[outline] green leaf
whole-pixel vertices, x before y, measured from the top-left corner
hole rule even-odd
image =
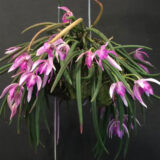
[[[92,111],[93,123],[96,135],[98,142],[104,151],[108,154],[109,154],[109,153],[104,144],[101,136],[98,124],[97,112],[96,99],[91,103],[92,107]],[[93,79],[92,92],[92,97],[95,91],[95,78]]]
[[[138,45],[120,45],[113,48],[115,49],[128,48],[143,48],[144,49],[151,50],[153,49],[146,46]]]
[[[126,158],[128,148],[129,140],[128,136],[126,136],[126,141],[124,147],[124,151],[123,156],[125,160]]]
[[[120,141],[118,150],[116,155],[114,159],[115,160],[117,160],[121,152],[123,143],[123,139],[120,140]]]
[[[21,32],[23,34],[27,31],[34,28],[42,26],[46,26],[55,24],[56,25],[58,23],[48,22],[44,22],[40,23],[34,24],[28,27]]]
[[[103,60],[103,64],[104,62],[111,70],[118,78],[121,82],[122,81],[125,86],[132,95],[132,91],[130,87],[130,86],[125,79],[116,68],[115,69],[112,65],[111,66],[107,60]]]
[[[128,64],[124,61],[120,59],[119,60],[120,64],[122,64],[126,69],[127,70],[133,74],[135,74],[140,77],[141,77],[137,72],[136,70],[129,66],[131,65]]]
[[[79,42],[74,42],[74,43],[69,51],[69,52],[65,60],[58,73],[55,80],[52,85],[50,92],[52,93],[57,85],[63,74],[67,66],[73,59],[76,55],[77,55],[74,51],[78,43]]]
[[[22,108],[23,104],[26,91],[26,90],[25,88],[22,95],[21,102],[19,108],[17,122],[17,134],[20,134],[20,124],[21,118]]]
[[[3,70],[8,70],[9,68],[13,63],[10,63],[5,65],[1,67],[0,68],[0,72],[5,71]]]
[[[118,53],[122,55],[122,57],[125,57],[128,61],[129,59],[128,63],[131,62],[131,64],[132,64],[139,70],[143,73],[145,73],[145,71],[134,61],[132,57],[125,52],[125,53],[122,51],[118,49],[117,48]]]
[[[93,32],[103,39],[105,42],[110,42],[108,44],[111,49],[114,50],[114,48],[107,37],[101,32],[99,30],[95,28],[87,28],[88,30]]]
[[[4,109],[6,105],[7,101],[7,95],[6,95],[2,103],[0,110],[0,116],[1,116]]]
[[[66,69],[63,74],[64,77],[68,84],[69,83],[71,86],[72,84],[72,80],[68,71],[67,68]],[[64,63],[60,62],[61,68],[63,64]]]
[[[98,68],[98,72],[99,72],[97,85],[93,96],[92,97],[91,102],[93,102],[96,98],[100,90],[100,88],[102,84],[102,71],[100,67]]]
[[[76,93],[77,103],[79,116],[80,126],[80,131],[82,134],[83,130],[83,118],[82,103],[82,99],[81,84],[81,69],[82,59],[80,59],[77,64],[76,67],[76,76],[75,74],[76,78]]]
[[[91,79],[94,74],[95,70],[95,68],[96,67],[92,66],[93,67],[88,70],[88,75],[84,77],[82,77],[82,79],[87,80]]]
[[[36,145],[38,146],[40,142],[40,129],[39,125],[40,121],[39,123],[40,117],[40,103],[38,100],[35,112],[35,122],[36,136]],[[39,97],[42,98],[43,100],[43,97]]]

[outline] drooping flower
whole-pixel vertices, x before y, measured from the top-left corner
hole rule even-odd
[[[65,60],[66,57],[68,53],[70,48],[68,44],[65,43],[67,42],[64,42],[61,38],[56,41],[52,43],[49,43],[49,42],[52,38],[56,36],[55,33],[49,40],[49,41],[44,43],[43,46],[42,46],[37,50],[37,54],[35,55],[39,56],[45,53],[47,53],[49,57],[53,57],[53,52],[55,52],[55,55],[58,61],[59,61],[59,56],[61,61]]]
[[[58,55],[59,56],[61,61],[64,61],[69,52],[70,48],[69,45],[64,42],[60,44],[54,49],[56,50],[55,54],[58,61],[59,61]]]
[[[6,50],[5,54],[11,54],[15,52],[21,48],[22,47],[13,46],[15,47],[11,47],[7,49]]]
[[[114,94],[115,96],[115,92],[120,96],[122,100],[125,105],[125,106],[129,106],[128,105],[127,101],[125,97],[126,90],[124,84],[122,82],[118,81],[117,83],[113,83],[110,87],[109,94],[110,92],[110,96],[113,100],[114,102],[115,100],[114,96],[115,98]]]
[[[27,98],[28,102],[30,102],[32,95],[33,89],[36,83],[37,85],[37,95],[40,90],[42,85],[42,81],[40,76],[33,74],[35,73],[29,72],[25,72],[25,73],[21,75],[19,82],[19,85],[21,85],[25,83],[26,83],[27,88],[28,92],[28,94]]]
[[[23,54],[17,57],[13,63],[13,65],[9,68],[8,72],[10,72],[18,68],[19,66],[20,68],[20,72],[25,71],[29,71],[31,69],[32,63],[33,63],[30,55],[27,54],[29,53],[23,53]]]
[[[63,6],[61,7],[57,7],[60,9],[64,10],[66,13],[63,15],[62,20],[63,23],[71,23],[73,21],[68,19],[68,18],[72,16],[73,16],[73,14],[67,7]]]
[[[45,53],[48,53],[49,55],[52,54],[53,50],[52,46],[49,42],[45,42],[37,51],[36,55],[39,56]]]
[[[137,64],[147,73],[149,73],[149,71],[147,67],[141,64]]]
[[[85,63],[89,69],[92,67],[92,63],[95,56],[95,54],[90,50],[88,51],[83,53],[77,58],[76,62],[85,55],[86,55],[85,62]]]
[[[19,84],[18,83],[14,83],[9,85],[3,90],[3,91],[0,97],[1,98],[7,93],[9,92],[7,99],[8,105],[11,111],[10,120],[13,118],[17,111],[17,109],[21,102],[22,92],[23,94],[23,88],[24,90],[23,86],[19,86]]]
[[[155,94],[153,92],[153,90],[151,86],[148,82],[148,81],[151,82],[158,83],[156,84],[160,85],[160,82],[158,80],[151,78],[147,78],[149,79],[140,79],[134,82],[133,92],[135,97],[143,106],[147,108],[147,106],[143,101],[141,97],[142,94],[144,93],[148,96]]]
[[[118,56],[115,51],[110,50],[106,49],[106,48],[108,44],[108,42],[104,45],[102,45],[100,49],[95,52],[95,53],[99,58],[98,65],[102,68],[100,69],[104,70],[102,63],[103,62],[101,61],[106,59],[112,66],[121,71],[122,71],[122,69],[112,57],[110,57],[109,53],[114,55],[117,56]]]
[[[125,119],[122,124],[122,130],[120,126],[120,121],[115,119],[111,119],[108,125],[107,131],[108,133],[109,138],[112,138],[113,134],[114,136],[118,136],[121,140],[122,139],[124,134],[125,132],[128,136],[129,138],[129,133],[126,123]]]
[[[53,64],[53,59],[51,58],[46,59],[48,60],[38,60],[33,64],[31,72],[32,71],[36,69],[36,73],[37,73],[41,74],[39,75],[44,74],[43,82],[42,86],[43,88],[46,84],[50,74],[50,78],[52,77],[53,73],[53,69],[56,70],[55,66]]]
[[[135,52],[133,56],[134,58],[139,60],[151,66],[153,66],[150,62],[145,60],[144,57],[145,55],[148,59],[149,58],[148,54],[146,52],[142,51],[142,48],[138,48]]]

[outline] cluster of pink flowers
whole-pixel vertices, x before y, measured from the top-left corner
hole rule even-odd
[[[90,67],[91,69],[94,58],[96,62],[99,66],[100,66],[103,71],[104,71],[103,65],[102,64],[102,60],[106,60],[114,67],[120,71],[122,71],[122,69],[120,66],[109,54],[112,54],[116,56],[116,57],[118,56],[115,51],[109,50],[107,49],[108,41],[106,44],[101,46],[100,49],[96,50],[96,52],[94,53],[90,50],[81,54],[77,59],[77,61],[85,55],[86,55],[85,62],[85,63],[89,69]],[[100,59],[98,60],[97,61],[97,56]]]
[[[53,59],[54,55],[56,57],[58,62],[60,61],[64,61],[68,53],[70,48],[68,44],[61,39],[60,39],[53,43],[49,43],[50,39],[49,40],[49,41],[44,43],[42,47],[40,47],[37,51],[36,56],[47,56],[47,59],[42,59],[40,58],[36,61],[34,63],[30,55],[26,52],[17,57],[14,61],[12,66],[9,68],[8,72],[11,72],[16,70],[19,69],[18,73],[17,73],[12,77],[15,77],[20,76],[19,81],[20,82],[11,84],[4,89],[0,97],[1,98],[6,94],[9,92],[7,99],[8,104],[11,111],[10,119],[12,119],[15,114],[16,114],[18,106],[20,105],[23,91],[24,90],[24,86],[25,84],[28,92],[27,99],[27,101],[30,102],[32,95],[33,90],[36,84],[37,88],[37,96],[41,88],[45,87],[46,84],[49,83],[53,75],[53,71],[56,70],[56,69],[53,63]],[[7,49],[6,54],[10,54],[17,51],[20,48],[14,47]],[[54,34],[52,37],[55,36]],[[43,81],[42,79],[43,76]]]

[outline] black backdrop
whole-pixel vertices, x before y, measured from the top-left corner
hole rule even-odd
[[[109,37],[114,36],[115,41],[125,44],[141,44],[149,46],[153,48],[153,50],[150,54],[150,61],[160,70],[159,57],[160,49],[159,44],[160,34],[159,30],[160,26],[160,12],[159,8],[160,4],[160,0],[102,0],[105,10],[101,22],[96,26]],[[26,40],[30,40],[34,31],[24,35],[20,35],[20,31],[31,24],[43,21],[57,21],[57,0],[0,0],[0,49],[1,57],[4,52],[4,49]],[[59,160],[83,160],[93,160],[92,149],[92,145],[94,145],[95,139],[89,115],[90,115],[89,108],[86,108],[87,113],[85,113],[85,125],[84,134],[80,136],[78,122],[76,107],[74,105],[70,106],[63,105],[61,108],[61,138],[60,143],[58,146],[58,154]],[[6,122],[0,122],[0,159],[3,160],[17,159],[30,160],[41,160],[43,159],[50,160],[52,156],[51,137],[47,135],[45,130],[42,127],[42,138],[48,146],[47,150],[39,148],[38,153],[34,154],[28,142],[27,135],[25,129],[22,129],[21,135],[17,136],[16,131],[16,122],[13,126],[9,126]],[[138,135],[131,140],[129,151],[127,158],[129,160],[160,160],[160,116],[159,118],[160,111],[160,102],[154,100],[154,103],[148,107],[146,117],[146,124],[139,129]],[[65,4],[72,10],[77,17],[82,17],[87,20],[87,0],[68,0]],[[0,88],[1,92],[5,86],[9,84],[10,80],[8,76],[5,75],[0,77]],[[92,1],[92,17],[96,16],[98,12],[98,8]],[[156,92],[160,94],[159,89],[156,88]]]

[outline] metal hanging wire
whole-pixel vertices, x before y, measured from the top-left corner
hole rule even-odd
[[[91,25],[91,0],[88,0],[88,26],[90,29]],[[90,38],[91,36],[91,31],[90,33]]]

